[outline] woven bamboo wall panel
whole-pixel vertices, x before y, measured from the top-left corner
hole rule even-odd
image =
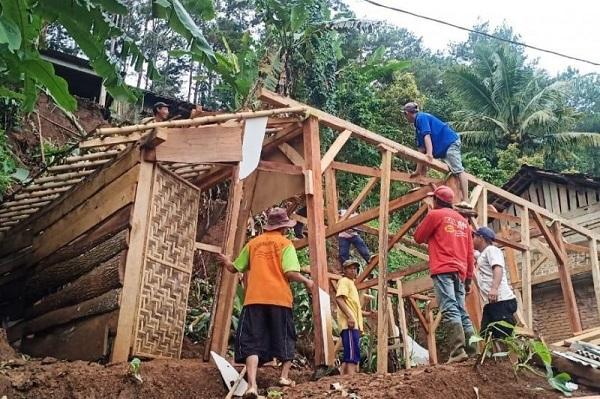
[[[133,355],[149,357],[179,358],[183,339],[188,295],[193,262],[193,257],[199,200],[199,191],[190,186],[180,179],[162,170],[157,168],[153,185],[151,202],[150,219],[138,306],[138,310],[134,334]]]

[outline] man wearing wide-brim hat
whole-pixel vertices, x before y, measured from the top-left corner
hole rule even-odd
[[[233,263],[225,254],[219,256],[222,263],[231,272],[247,272],[247,283],[244,302],[237,329],[235,343],[235,362],[246,362],[249,387],[243,398],[258,398],[256,379],[258,365],[272,361],[274,357],[283,362],[281,376],[279,383],[285,386],[293,383],[288,376],[292,361],[294,357],[296,336],[292,312],[292,293],[288,282],[294,281],[303,283],[310,292],[314,282],[300,274],[300,266],[295,249],[292,243],[284,234],[297,223],[289,218],[284,208],[272,208],[268,214],[267,223],[264,227],[265,232],[248,242]]]

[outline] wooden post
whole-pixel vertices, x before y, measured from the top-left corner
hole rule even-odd
[[[558,271],[560,278],[563,295],[572,333],[575,334],[582,332],[582,326],[572,283],[570,272],[570,268],[569,259],[565,247],[564,240],[562,236],[561,222],[555,221],[552,225],[553,232],[557,246],[560,251],[564,255],[562,259],[558,259]]]
[[[404,301],[402,291],[402,283],[401,279],[397,279],[396,282],[398,305],[398,321],[403,348],[403,355],[405,362],[405,368],[407,369],[411,368],[411,353],[409,345],[409,338],[408,329],[406,321],[406,314],[404,305]]]
[[[428,326],[427,331],[427,343],[429,354],[429,360],[431,365],[435,365],[438,363],[437,354],[436,337],[435,333],[437,328],[433,314],[433,310],[431,305],[431,301],[428,301],[426,305],[425,314],[426,321]]]
[[[530,243],[529,209],[524,206],[521,215],[521,243],[529,248],[522,252],[521,277],[521,288],[523,308],[523,316],[527,328],[532,329],[533,325],[532,297],[531,282],[531,255],[529,247]]]
[[[388,370],[388,348],[387,319],[388,315],[387,308],[387,270],[388,248],[389,243],[388,238],[389,212],[390,179],[392,159],[392,152],[385,147],[382,152],[381,177],[380,203],[379,214],[379,243],[378,248],[379,264],[378,285],[377,352],[377,373],[386,373]]]
[[[487,193],[487,189],[484,187],[482,187],[481,193],[477,202],[477,221],[479,226],[488,226],[488,214]]]
[[[111,363],[127,362],[132,344],[132,339],[137,311],[137,303],[139,295],[147,236],[151,203],[152,188],[154,180],[155,164],[142,160],[140,164],[139,176],[136,189],[135,201],[131,217],[131,228],[129,238],[129,248],[127,252],[126,263],[117,329],[111,359]]]
[[[228,206],[228,219],[226,225],[227,230],[223,247],[225,254],[235,258],[242,248],[246,238],[248,217],[250,216],[256,181],[258,175],[256,171],[242,181],[238,180],[239,166],[236,166],[232,178],[231,194]],[[208,361],[210,357],[210,351],[214,351],[222,355],[226,354],[230,333],[231,317],[239,275],[231,273],[224,269],[220,269],[216,291],[216,296],[213,306],[209,328],[209,340],[205,347],[204,360]]]
[[[325,186],[327,223],[328,225],[332,225],[336,223],[338,219],[338,198],[336,178],[335,173],[335,169],[329,168],[324,172],[325,180]]]
[[[590,258],[592,273],[595,295],[596,299],[597,311],[600,315],[600,267],[598,259],[598,248],[596,240],[592,238],[589,243],[590,254]]]
[[[324,220],[324,207],[321,168],[319,123],[317,117],[311,116],[303,123],[303,139],[306,177],[312,179],[313,184],[312,193],[306,195],[308,230],[308,240],[311,274],[315,283],[313,288],[312,297],[314,328],[315,337],[314,342],[315,355],[314,360],[316,366],[333,365],[333,342],[331,320],[331,311],[329,299],[324,296],[328,291],[329,286],[327,264],[327,257],[325,244],[326,240]]]

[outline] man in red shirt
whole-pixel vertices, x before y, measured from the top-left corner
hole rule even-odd
[[[415,231],[414,238],[417,243],[428,243],[429,266],[435,292],[443,319],[447,326],[449,343],[451,349],[449,363],[465,360],[468,356],[465,350],[465,337],[469,337],[474,334],[474,329],[465,308],[465,292],[469,293],[474,264],[472,231],[466,219],[452,208],[454,197],[453,191],[448,186],[440,186],[428,195],[433,196],[433,207]]]

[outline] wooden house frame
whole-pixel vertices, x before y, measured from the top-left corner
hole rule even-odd
[[[357,278],[359,290],[377,290],[377,370],[387,372],[388,331],[397,312],[400,333],[406,343],[407,331],[403,302],[408,301],[415,310],[428,338],[431,362],[435,363],[435,331],[441,320],[434,312],[435,299],[425,294],[433,288],[430,277],[405,278],[428,269],[425,262],[388,273],[388,251],[396,245],[427,259],[422,247],[411,242],[410,233],[428,209],[421,202],[435,184],[447,184],[455,190],[458,201],[462,200],[454,178],[410,177],[410,171],[393,168],[393,161],[399,158],[412,162],[422,162],[445,174],[448,166],[436,160],[428,162],[423,154],[375,133],[314,108],[265,90],[259,95],[265,110],[98,130],[95,138],[80,143],[83,150],[102,149],[68,161],[34,183],[34,188],[0,206],[0,229],[5,236],[0,242],[1,268],[0,293],[13,282],[18,291],[31,282],[33,270],[44,275],[44,262],[60,253],[77,253],[94,248],[92,239],[111,229],[105,227],[117,212],[129,206],[121,220],[127,233],[113,279],[112,321],[96,320],[115,336],[110,349],[112,361],[125,361],[131,354],[152,357],[179,357],[183,330],[182,309],[185,314],[190,267],[189,255],[192,250],[238,254],[246,240],[248,218],[297,194],[306,196],[308,238],[294,241],[296,248],[309,248],[310,272],[315,283],[312,295],[315,365],[331,365],[335,361],[329,291],[339,276],[327,269],[326,240],[344,230],[378,219],[378,229],[363,227],[378,236],[377,254]],[[560,280],[573,335],[582,331],[570,276],[569,251],[589,253],[599,311],[600,307],[600,268],[598,264],[598,234],[469,174],[470,202],[478,212],[471,220],[474,227],[500,221],[503,233],[497,242],[505,251],[511,281],[517,282],[522,327],[532,331],[531,268],[531,239],[540,239],[548,246],[559,263]],[[191,205],[200,192],[223,181],[231,181],[225,238],[221,246],[194,241],[196,206]],[[218,280],[207,348],[223,354],[227,349],[237,276],[223,271]],[[261,158],[255,171],[244,179],[239,179],[243,120],[267,116],[267,136],[263,142]],[[345,163],[334,160],[350,139],[357,139],[373,145],[381,155],[380,168]],[[339,216],[336,175],[339,171],[368,177],[369,181],[345,213],[354,217]],[[7,331],[14,339],[27,339],[32,323],[40,331],[40,318],[49,318],[48,313],[27,320],[30,303],[26,302]],[[414,205],[417,211],[396,231],[389,231],[389,214]],[[520,217],[499,212],[487,202],[491,194],[517,206]],[[381,200],[378,207],[361,210],[361,203],[378,184]],[[482,315],[478,294],[468,296],[468,311],[476,324]],[[321,129],[326,127],[338,134],[330,147],[322,154]],[[12,308],[24,295],[0,296],[0,301]],[[566,243],[562,235],[567,231],[580,237],[578,244]],[[390,199],[390,186],[398,184],[404,194]],[[398,297],[400,305],[396,313],[391,310],[390,296]],[[162,300],[171,296],[168,286],[178,290],[175,301]],[[92,315],[98,304],[92,304],[86,320]],[[63,287],[47,296],[56,295],[67,288]],[[426,303],[424,314],[417,301]],[[369,277],[377,267],[377,278]],[[73,321],[61,319],[61,325]]]

